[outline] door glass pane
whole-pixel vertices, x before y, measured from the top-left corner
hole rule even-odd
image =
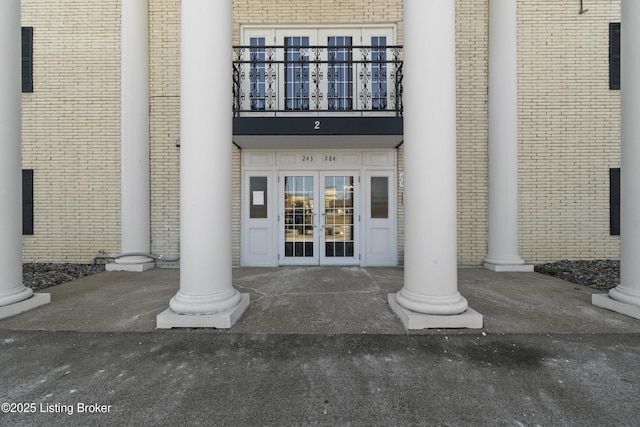
[[[324,217],[325,225],[325,257],[354,257],[354,176],[326,176],[324,184],[325,192],[325,213]]]
[[[285,105],[287,110],[309,110],[309,37],[287,37],[285,40],[285,65],[286,69],[285,78]]]
[[[371,218],[388,218],[388,207],[389,203],[388,198],[388,177],[384,176],[379,177],[371,177]]]
[[[313,188],[314,185],[312,176],[285,176],[284,181],[284,250],[286,257],[313,257],[313,241],[314,237],[313,218],[314,211]]]
[[[328,110],[352,110],[352,94],[353,90],[352,69],[352,37],[328,37],[328,66],[327,70],[328,88]]]

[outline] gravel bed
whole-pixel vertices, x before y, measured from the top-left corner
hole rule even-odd
[[[29,287],[36,291],[60,284],[83,277],[99,273],[105,270],[105,265],[75,264],[66,263],[64,264],[46,263],[27,263],[23,265],[23,282],[24,286]]]
[[[581,261],[560,260],[562,261],[552,262],[535,266],[535,271],[544,274],[590,287],[597,290],[606,291],[615,287],[619,284],[619,269],[620,265],[619,260],[603,260]]]

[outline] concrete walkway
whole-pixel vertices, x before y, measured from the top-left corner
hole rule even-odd
[[[601,426],[637,425],[640,413],[637,401],[640,384],[640,321],[590,305],[591,289],[534,273],[495,273],[479,269],[459,269],[460,291],[484,317],[483,330],[435,330],[407,332],[386,304],[386,294],[401,289],[402,268],[353,268],[243,268],[234,270],[234,284],[240,291],[251,293],[251,307],[232,330],[155,330],[155,316],[164,309],[178,288],[178,270],[155,269],[144,273],[103,273],[49,289],[53,303],[0,322],[0,425],[91,425],[362,426],[445,425],[456,426]]]
[[[406,330],[387,304],[387,294],[400,291],[403,281],[403,270],[399,268],[320,267],[287,267],[283,268],[236,268],[233,273],[234,286],[241,292],[250,294],[251,305],[237,324],[226,333],[324,334],[407,334]],[[483,269],[465,268],[459,270],[459,292],[468,299],[469,305],[484,316],[483,330],[456,330],[456,333],[615,333],[640,331],[640,321],[591,305],[592,289],[535,273],[495,273]],[[105,272],[41,291],[51,293],[52,303],[29,312],[0,321],[0,329],[105,332],[127,331],[146,332],[155,331],[156,315],[167,308],[169,301],[179,288],[179,269],[155,269],[143,273]],[[416,333],[443,333],[430,330]]]

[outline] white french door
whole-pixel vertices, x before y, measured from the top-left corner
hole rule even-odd
[[[350,171],[344,172],[320,172],[320,185],[323,197],[323,205],[320,213],[319,236],[321,252],[319,261],[323,265],[354,265],[359,264],[359,190],[359,176],[357,172]]]
[[[279,221],[279,259],[281,265],[359,265],[359,173],[352,171],[328,171],[322,172],[296,171],[294,172],[280,172],[279,177],[280,208]]]
[[[318,224],[317,206],[318,194],[317,182],[318,178],[316,173],[304,171],[281,172],[279,176],[280,196],[279,232],[280,236],[279,243],[279,257],[281,265],[317,265],[319,261],[317,232]]]
[[[242,90],[249,102],[242,109],[251,110],[253,114],[267,114],[271,111],[281,111],[294,112],[298,115],[317,115],[319,111],[328,111],[338,115],[353,115],[355,111],[385,112],[389,109],[396,98],[393,80],[398,71],[388,61],[393,60],[391,51],[387,47],[395,44],[395,31],[394,27],[373,25],[365,28],[335,27],[245,27],[242,31],[243,42],[248,48],[243,59],[250,61],[242,81]]]

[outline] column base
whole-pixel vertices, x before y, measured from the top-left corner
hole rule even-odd
[[[146,262],[133,264],[129,264],[111,263],[105,265],[105,270],[111,272],[115,271],[138,272],[143,272],[155,268],[155,262]]]
[[[630,304],[618,301],[613,299],[607,294],[592,294],[592,304],[599,307],[603,308],[626,315],[633,318],[640,320],[640,307]]]
[[[249,306],[250,302],[250,294],[240,294],[240,301],[236,306],[221,312],[210,314],[195,314],[191,315],[177,314],[169,308],[157,315],[157,322],[156,327],[159,329],[184,328],[205,328],[228,329],[232,327],[239,319]]]
[[[0,307],[0,319],[4,319],[26,312],[43,305],[47,304],[51,302],[51,295],[47,293],[34,293],[31,297],[21,301],[4,306]]]
[[[498,272],[534,272],[534,266],[526,264],[501,264],[488,262],[484,262],[484,268],[491,271]]]
[[[452,315],[436,315],[419,313],[407,309],[403,307],[396,301],[395,294],[388,294],[388,303],[393,312],[400,318],[406,329],[410,330],[421,329],[439,329],[460,328],[481,329],[483,324],[483,315],[468,307],[465,311],[460,314]]]

